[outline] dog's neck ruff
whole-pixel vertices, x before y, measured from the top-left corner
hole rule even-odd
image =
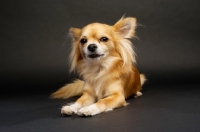
[[[109,70],[113,67],[113,63],[117,62],[115,61],[120,61],[121,59],[117,57],[111,56],[112,57],[108,57],[99,59],[84,59],[79,62],[77,69],[79,73],[84,79],[85,80],[87,80],[89,78],[93,78],[95,77],[96,79],[99,78],[105,74],[107,74]]]

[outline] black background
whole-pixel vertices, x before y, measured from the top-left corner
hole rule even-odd
[[[101,0],[68,1],[62,0],[55,0],[47,1],[43,0],[25,1],[27,0],[17,1],[8,0],[0,2],[0,50],[0,75],[1,91],[6,92],[7,90],[16,92],[35,90],[45,91],[50,89],[55,90],[59,87],[73,80],[77,76],[68,72],[69,69],[68,58],[70,50],[70,40],[67,36],[69,27],[77,27],[81,28],[89,23],[96,22],[106,23],[112,25],[124,15],[136,17],[139,25],[136,32],[139,39],[132,39],[137,55],[137,66],[139,70],[147,75],[149,84],[189,83],[198,82],[200,75],[200,58],[199,54],[200,50],[200,29],[199,0],[193,0],[190,1],[186,0],[177,1],[171,0],[163,1],[165,0],[142,0],[138,1],[124,0],[113,0],[109,1]]]
[[[78,132],[82,131],[109,132],[148,132],[199,132],[200,128],[199,124],[200,120],[200,85],[199,81],[200,77],[200,14],[200,0],[78,0],[5,0],[0,0],[0,131],[10,132],[17,131],[49,132],[54,131],[58,132],[63,131]],[[62,117],[60,113],[60,108],[67,102],[71,102],[76,101],[77,97],[65,100],[50,100],[48,95],[63,85],[70,82],[76,78],[76,74],[68,72],[69,68],[68,58],[71,46],[70,40],[67,36],[69,27],[76,27],[81,28],[86,25],[93,22],[100,22],[112,25],[124,15],[127,16],[137,17],[138,26],[136,30],[137,38],[132,39],[137,55],[137,66],[140,72],[146,74],[148,80],[143,89],[143,96],[138,99],[131,99],[127,101],[131,105],[110,112],[100,114],[91,118],[83,118],[75,116],[69,117]]]

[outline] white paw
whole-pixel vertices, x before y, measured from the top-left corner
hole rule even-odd
[[[75,103],[69,106],[63,106],[61,110],[61,112],[62,114],[71,115],[78,113],[77,112],[81,107],[81,105],[77,103]]]
[[[78,112],[77,115],[82,116],[93,116],[100,113],[100,109],[94,104],[86,107],[81,108]]]
[[[61,110],[61,113],[65,115],[71,115],[76,114],[78,110],[75,108],[71,106],[63,106]]]
[[[135,96],[133,97],[135,98],[137,98],[143,95],[142,94],[141,92],[137,92]]]

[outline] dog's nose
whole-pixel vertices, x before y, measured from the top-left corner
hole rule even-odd
[[[90,44],[87,49],[92,52],[93,52],[97,49],[97,45],[95,44]]]

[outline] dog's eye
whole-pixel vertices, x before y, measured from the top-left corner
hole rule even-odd
[[[107,42],[108,40],[108,38],[107,37],[104,37],[100,38],[100,41],[103,42]]]
[[[87,41],[88,40],[84,38],[83,37],[80,41],[81,44],[85,44]]]

